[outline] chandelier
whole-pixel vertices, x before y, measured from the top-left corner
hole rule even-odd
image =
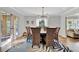
[[[41,18],[46,18],[48,16],[45,16],[45,7],[42,7],[42,14]]]
[[[46,25],[46,20],[47,16],[45,16],[45,9],[46,8],[42,7],[42,12],[41,19],[39,23],[41,28],[44,28]]]

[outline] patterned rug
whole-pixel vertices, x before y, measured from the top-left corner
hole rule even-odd
[[[66,49],[62,48],[56,48],[58,47],[53,48],[52,46],[50,47],[46,50],[46,46],[44,46],[44,49],[42,44],[40,44],[40,49],[38,46],[34,46],[32,49],[32,42],[27,42],[26,40],[14,46],[10,49],[9,48],[8,52],[71,52],[69,51],[64,51],[67,49],[65,48]],[[68,50],[69,50],[69,49],[68,48]]]
[[[47,47],[49,48],[46,50],[46,46],[44,46],[44,49],[42,44],[40,44],[40,48],[37,46],[33,46],[33,49],[32,46],[32,39],[28,41],[27,40],[26,38],[22,38],[22,39],[19,40],[18,38],[18,40],[13,42],[12,48],[7,51],[10,52],[71,52],[71,50],[67,47],[62,44],[58,41],[54,41],[53,45],[54,45],[54,48],[53,47],[53,46]]]

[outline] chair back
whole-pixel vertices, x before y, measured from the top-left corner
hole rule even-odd
[[[32,32],[32,48],[33,46],[34,45],[38,45],[40,48],[40,28],[31,28]]]
[[[32,32],[31,34],[31,28],[30,27],[26,27],[27,32],[27,36],[31,36]]]
[[[51,45],[53,45],[51,43],[55,37],[55,33],[57,28],[47,28],[46,40],[46,48],[50,46]]]
[[[55,39],[58,40],[58,36],[60,28],[61,27],[57,27],[55,34]]]

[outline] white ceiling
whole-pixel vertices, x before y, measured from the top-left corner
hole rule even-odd
[[[31,16],[42,15],[42,7],[9,7],[12,9],[16,11],[20,14],[24,16]],[[65,12],[73,8],[74,7],[45,7],[44,10],[44,14],[47,15],[61,15]]]

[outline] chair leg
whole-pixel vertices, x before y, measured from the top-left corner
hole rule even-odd
[[[48,48],[46,45],[46,50],[47,52],[47,48]]]
[[[32,47],[33,49],[33,44]]]
[[[42,48],[44,49],[44,43]]]
[[[52,44],[53,49],[55,49],[55,48]]]
[[[49,53],[50,51],[50,46],[48,51]]]
[[[38,47],[40,48],[40,44]],[[32,47],[33,49],[33,44]]]
[[[40,44],[39,47],[40,49]]]

